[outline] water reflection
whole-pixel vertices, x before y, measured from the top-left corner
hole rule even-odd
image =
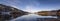
[[[40,18],[40,20],[46,18],[58,18],[54,16],[55,17],[51,16],[40,16],[36,14],[27,14],[29,15],[25,15],[12,20],[10,21],[37,21],[38,18]]]

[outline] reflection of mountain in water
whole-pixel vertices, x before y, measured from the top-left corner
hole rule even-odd
[[[4,19],[5,20],[3,21],[8,20],[12,17],[12,18],[16,18],[20,16],[28,14],[28,12],[23,11],[13,7],[4,5],[2,4],[0,4],[0,20]],[[7,19],[5,19],[6,16]]]
[[[56,18],[56,17],[52,17],[52,16],[40,16],[35,14],[31,14],[32,13],[28,14],[29,13],[21,10],[17,9],[10,6],[2,5],[2,4],[0,4],[0,21],[10,20],[10,19],[14,18],[13,20],[10,21],[14,21],[15,19],[16,21],[36,21],[37,18]],[[28,15],[26,15],[27,13]],[[11,17],[13,17],[11,18]],[[15,18],[16,18],[16,19]]]
[[[17,20],[15,21],[37,21],[37,18],[56,18],[58,17],[48,16],[41,16],[34,14],[28,14],[30,15],[25,15],[17,18],[11,21]]]

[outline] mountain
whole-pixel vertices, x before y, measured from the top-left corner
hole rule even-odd
[[[14,18],[16,18],[27,14],[29,13],[18,9],[11,6],[7,6],[2,4],[0,4],[0,19],[6,19],[7,20],[11,18],[11,17]]]
[[[58,14],[57,10],[53,10],[49,11],[38,11],[37,13],[38,15],[47,16],[56,16]]]
[[[58,10],[57,11],[57,16],[60,16],[60,9]]]

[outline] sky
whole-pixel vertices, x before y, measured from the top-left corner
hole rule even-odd
[[[0,0],[0,4],[2,4],[14,7],[24,11],[33,12],[42,11],[46,11],[53,10],[60,9],[60,0]]]

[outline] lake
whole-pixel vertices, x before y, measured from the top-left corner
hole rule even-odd
[[[35,14],[27,14],[29,15],[24,15],[20,17],[15,18],[17,19],[13,19],[10,21],[39,21],[37,20],[43,21],[47,18],[48,19],[56,19],[58,17],[54,16],[42,16]]]

